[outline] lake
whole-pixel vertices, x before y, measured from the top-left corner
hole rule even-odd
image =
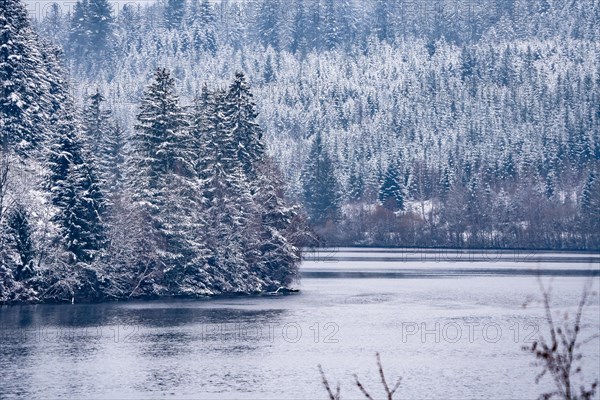
[[[388,380],[403,376],[398,398],[535,398],[549,385],[547,380],[537,386],[534,382],[538,369],[531,366],[533,357],[520,348],[547,331],[541,304],[535,301],[523,307],[528,298],[539,297],[538,276],[553,287],[553,303],[564,312],[575,310],[585,281],[592,279],[595,291],[600,291],[599,253],[441,251],[372,249],[329,249],[306,253],[298,294],[286,296],[234,297],[205,300],[173,300],[93,304],[18,306],[0,308],[0,398],[54,398],[327,398],[317,367],[320,363],[332,384],[340,381],[343,398],[362,398],[352,381],[355,373],[376,398],[383,398],[374,354],[379,351]],[[600,345],[596,339],[585,347],[584,378],[589,381],[600,376]],[[584,337],[600,331],[600,306],[597,295],[586,310]]]

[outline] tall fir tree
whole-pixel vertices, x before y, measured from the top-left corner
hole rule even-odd
[[[231,125],[233,139],[237,148],[236,153],[244,172],[251,178],[253,177],[254,169],[255,164],[264,158],[265,148],[263,141],[263,132],[256,120],[258,115],[250,88],[243,73],[237,72],[234,80],[229,89],[226,99],[227,103],[226,108],[226,117]]]
[[[29,218],[26,208],[21,204],[17,203],[12,209],[8,216],[7,221],[8,231],[11,236],[18,259],[15,276],[16,280],[24,280],[32,277],[34,273],[33,261],[35,256],[35,252],[33,242],[33,231],[29,222]]]
[[[193,148],[194,141],[187,126],[187,117],[179,103],[179,99],[175,91],[175,82],[169,71],[161,68],[156,71],[153,81],[144,93],[137,118],[138,122],[132,139],[133,151],[130,157],[128,170],[129,188],[132,192],[140,215],[143,215],[147,233],[153,244],[153,267],[158,275],[164,275],[168,280],[162,283],[176,292],[182,278],[187,270],[201,265],[204,245],[199,239],[203,231],[202,219],[199,215],[201,208],[201,200],[198,196],[200,186],[195,176]]]
[[[313,223],[318,224],[322,224],[329,220],[337,220],[339,216],[339,206],[338,185],[334,171],[333,163],[323,142],[319,131],[314,138],[313,143],[302,173],[302,180],[304,196],[304,204]]]
[[[49,111],[46,105],[49,85],[45,72],[44,57],[32,27],[29,21],[25,7],[19,0],[0,0],[0,7],[0,125],[0,145],[3,151],[14,150],[23,155],[38,147],[44,140],[46,132],[44,128],[49,116]]]
[[[105,247],[105,234],[103,221],[100,216],[103,211],[105,204],[93,166],[85,158],[81,138],[77,135],[78,128],[76,120],[66,111],[57,122],[55,128],[56,135],[51,146],[49,160],[50,175],[48,183],[53,203],[59,211],[54,218],[61,228],[61,241],[69,254],[69,262],[74,263],[81,262],[88,263],[94,260],[95,256]]]
[[[111,128],[110,111],[105,109],[102,103],[106,101],[98,88],[94,93],[88,97],[83,113],[83,132],[87,149],[97,162],[101,161],[104,155],[102,153]]]
[[[404,210],[405,202],[405,191],[402,177],[400,175],[399,166],[393,163],[388,166],[388,167],[385,173],[383,181],[379,190],[378,197],[381,204],[385,207],[394,210]]]
[[[180,28],[185,17],[185,0],[167,0],[165,8],[164,15],[165,26],[169,29],[176,29]]]

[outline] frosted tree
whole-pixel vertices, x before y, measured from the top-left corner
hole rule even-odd
[[[383,182],[379,190],[378,199],[383,206],[392,210],[404,210],[405,196],[404,183],[402,178],[399,174],[399,166],[392,163],[388,167],[385,173]]]
[[[110,115],[110,111],[105,109],[102,104],[106,100],[98,88],[96,91],[88,97],[87,102],[83,111],[83,133],[89,151],[92,157],[96,158],[97,163],[101,161],[103,156],[102,151],[107,136],[111,128]]]
[[[202,219],[199,214],[201,210],[201,199],[198,195],[201,187],[195,176],[193,148],[194,141],[187,126],[187,116],[179,104],[179,100],[175,90],[174,80],[167,69],[158,69],[142,100],[132,141],[133,151],[130,155],[128,172],[129,186],[136,204],[137,213],[143,216],[143,223],[146,227],[146,233],[152,242],[152,251],[155,255],[147,257],[154,265],[144,267],[157,275],[165,274],[167,281],[163,283],[172,290],[177,291],[179,284],[187,269],[202,265],[203,244],[201,235],[204,231]]]
[[[588,175],[585,183],[581,192],[580,201],[580,214],[585,223],[589,228],[591,232],[596,231],[600,224],[600,181],[596,175],[595,171],[591,170]]]
[[[306,233],[300,219],[298,206],[288,205],[284,198],[283,190],[284,182],[276,166],[271,160],[261,163],[258,173],[258,189],[254,196],[254,200],[260,210],[261,215],[260,222],[260,264],[263,269],[263,279],[274,281],[279,285],[289,285],[293,279],[297,277],[300,258],[300,246],[304,244]]]
[[[75,5],[70,26],[70,30],[66,47],[69,53],[77,62],[77,66],[84,67],[82,70],[95,71],[99,68],[109,66],[110,55],[112,51],[111,45],[113,44],[114,36],[114,19],[112,15],[112,6],[108,0],[80,0]]]
[[[321,134],[317,133],[314,140],[302,173],[302,180],[304,192],[304,204],[313,223],[318,224],[322,224],[329,220],[335,221],[339,216],[339,211],[338,184],[336,180],[332,161],[326,148],[322,140]]]
[[[257,18],[257,33],[259,41],[265,48],[270,46],[275,49],[279,49],[279,28],[281,8],[281,4],[279,0],[266,0],[260,2],[260,9]]]
[[[11,237],[14,249],[18,257],[15,274],[15,278],[20,281],[30,278],[34,275],[34,263],[35,251],[33,241],[33,231],[30,225],[28,213],[24,206],[20,204],[16,204],[11,210],[7,218],[7,222],[8,232]]]
[[[51,146],[49,162],[50,175],[48,185],[52,198],[52,202],[59,210],[54,219],[61,227],[61,241],[68,253],[68,262],[73,264],[79,262],[90,263],[105,246],[105,235],[103,223],[100,217],[105,204],[94,169],[84,157],[81,138],[77,134],[78,124],[70,114],[66,113],[59,119],[55,127],[55,136]]]
[[[263,141],[263,132],[256,120],[258,115],[249,86],[243,73],[237,72],[234,80],[230,87],[226,99],[226,103],[225,116],[231,126],[232,132],[231,132],[236,148],[237,157],[241,164],[243,170],[251,179],[254,172],[253,170],[256,163],[263,158],[265,147]]]
[[[37,38],[31,27],[24,4],[17,0],[1,0],[0,5],[0,73],[1,90],[0,103],[0,144],[3,150],[13,149],[22,154],[27,154],[44,140],[44,123],[48,117],[48,110],[45,105],[48,83],[45,77],[45,67],[43,61],[43,55],[38,47]]]
[[[176,29],[180,27],[184,19],[185,15],[185,0],[167,0],[166,5],[164,12],[164,16],[165,26],[169,29]]]

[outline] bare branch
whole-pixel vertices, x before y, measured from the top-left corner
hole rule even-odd
[[[370,400],[373,400],[372,396],[368,393],[366,389],[359,380],[357,375],[354,375],[356,385],[366,398]]]
[[[318,368],[321,375],[323,385],[327,391],[330,400],[340,400],[340,386],[338,381],[335,394],[334,392],[333,392],[329,383],[326,377],[321,365],[319,363]]]

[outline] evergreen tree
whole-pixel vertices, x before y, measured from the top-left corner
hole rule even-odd
[[[18,256],[18,260],[15,278],[19,280],[27,279],[33,276],[33,267],[34,251],[32,234],[32,229],[29,223],[29,219],[28,214],[22,204],[16,204],[13,208],[8,216],[7,221],[8,230],[12,238],[16,252]]]
[[[279,49],[279,18],[281,6],[279,0],[265,0],[260,3],[260,9],[258,17],[258,22],[257,31],[259,42],[266,48],[270,46],[274,49]]]
[[[264,68],[263,73],[263,81],[268,84],[271,83],[276,80],[276,75],[274,70],[272,57],[271,54],[268,54],[266,59]]]
[[[50,10],[46,13],[40,26],[40,35],[51,42],[57,44],[63,44],[66,40],[68,32],[68,19],[63,14],[61,8],[58,3],[52,3],[50,6]]]
[[[226,121],[231,127],[231,133],[236,149],[236,153],[244,172],[252,179],[255,164],[262,159],[265,151],[263,140],[263,134],[262,130],[256,121],[258,115],[249,86],[243,73],[239,72],[235,76],[235,80],[231,85],[226,99],[227,103],[225,113]]]
[[[88,48],[97,56],[106,56],[108,51],[110,51],[109,47],[112,43],[114,25],[113,10],[109,0],[88,0],[88,6],[87,16]]]
[[[95,70],[103,66],[109,66],[109,57],[113,40],[114,19],[112,15],[112,6],[108,0],[78,0],[75,5],[71,21],[70,30],[68,38],[67,48],[70,55],[77,61],[77,65],[85,67],[84,70]]]
[[[17,151],[21,154],[26,154],[37,147],[45,139],[45,123],[49,117],[47,107],[48,81],[45,75],[44,55],[38,46],[37,37],[33,31],[29,21],[25,7],[19,0],[0,0],[0,84],[0,147],[6,152],[9,148]]]
[[[261,215],[260,224],[260,262],[262,279],[275,282],[279,286],[289,285],[298,273],[298,265],[300,261],[300,252],[299,247],[302,234],[298,226],[298,207],[288,205],[284,198],[282,189],[284,184],[275,164],[270,161],[261,164],[258,175],[258,189],[254,197],[255,203],[259,206]]]
[[[402,179],[399,174],[399,170],[398,165],[390,164],[385,173],[383,182],[379,190],[379,200],[382,205],[393,210],[404,210],[404,201],[405,197]]]
[[[440,187],[440,196],[442,200],[446,200],[449,193],[452,187],[452,181],[451,174],[449,168],[450,167],[445,167],[442,172],[442,173],[439,185]]]
[[[89,96],[88,100],[83,113],[83,131],[87,147],[92,157],[98,162],[103,159],[102,150],[110,130],[110,111],[104,109],[102,103],[106,100],[97,88],[95,93]]]
[[[103,174],[103,183],[105,190],[111,197],[120,196],[123,189],[124,182],[125,154],[125,147],[126,143],[125,136],[125,131],[120,123],[116,122],[108,131],[108,135],[105,139],[104,147],[102,151],[103,160],[99,165]]]
[[[590,229],[590,232],[597,232],[600,227],[600,181],[597,176],[595,171],[590,170],[580,196],[580,214],[583,220],[584,225]]]
[[[159,68],[154,75],[154,81],[145,92],[141,102],[140,111],[137,117],[138,123],[135,127],[135,134],[132,140],[136,153],[133,160],[138,169],[136,175],[141,176],[140,181],[148,191],[159,189],[165,175],[185,166],[185,151],[188,140],[183,131],[186,124],[186,117],[179,104],[179,99],[175,92],[175,81],[168,70]]]
[[[395,1],[385,0],[375,0],[373,6],[374,7],[373,14],[373,32],[380,41],[385,41],[392,42],[395,38],[395,34],[394,30],[395,26],[394,15],[395,17],[394,9]]]
[[[214,55],[217,51],[216,16],[209,0],[203,0],[200,4],[199,13],[191,23],[192,29],[193,30],[194,44],[196,51],[201,52],[208,52]]]
[[[326,50],[331,50],[335,48],[340,44],[341,38],[340,30],[343,28],[337,19],[337,14],[335,6],[335,0],[326,0],[323,18],[323,33],[322,38],[323,42],[321,47]]]
[[[104,207],[104,201],[95,172],[90,164],[84,157],[81,140],[77,134],[77,124],[73,117],[66,113],[58,120],[56,128],[56,136],[51,146],[49,166],[51,172],[49,182],[49,186],[53,204],[58,208],[58,212],[54,219],[61,226],[62,242],[69,253],[69,262],[91,262],[100,250],[104,249],[105,240],[103,223],[100,217]]]
[[[88,20],[89,4],[87,0],[76,1],[71,20],[67,46],[66,46],[68,54],[79,63],[83,62],[86,59],[88,50]]]
[[[329,220],[337,220],[339,213],[339,208],[337,187],[338,187],[334,172],[333,163],[322,141],[321,133],[317,133],[314,140],[302,173],[302,181],[304,192],[304,204],[312,222],[318,225],[324,223]]]
[[[169,29],[176,29],[180,28],[184,19],[185,15],[185,0],[167,0],[165,9],[164,14],[165,26]]]
[[[145,92],[142,100],[132,141],[134,151],[129,160],[129,187],[133,194],[144,220],[148,236],[152,241],[154,256],[150,257],[154,264],[150,266],[158,273],[165,274],[167,281],[163,283],[173,290],[178,291],[187,270],[201,265],[204,252],[200,234],[204,231],[202,224],[200,199],[197,195],[201,188],[195,177],[193,149],[194,141],[187,127],[187,117],[179,104],[179,99],[175,92],[174,80],[167,69],[158,69],[152,82]]]

